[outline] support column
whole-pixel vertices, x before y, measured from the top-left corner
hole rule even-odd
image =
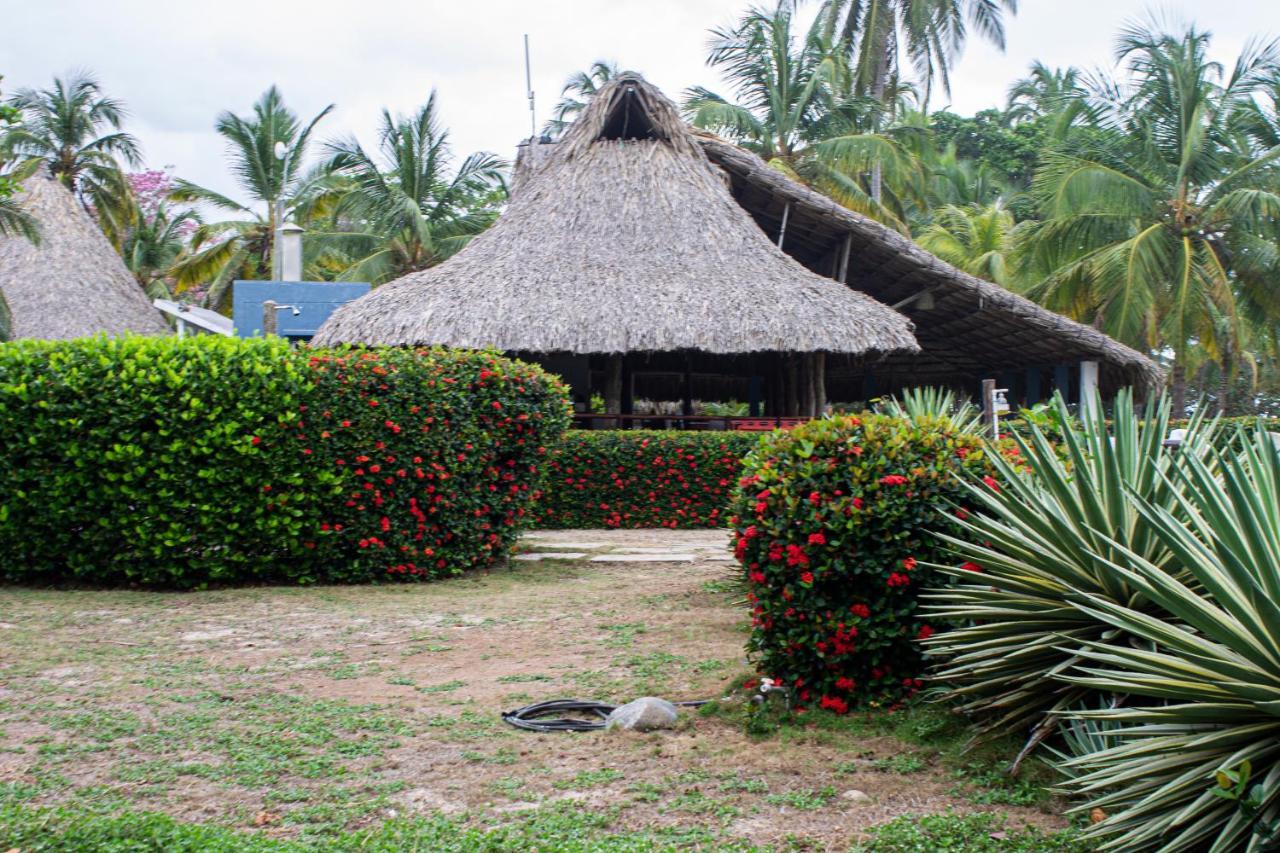
[[[812,418],[814,405],[813,382],[813,353],[803,353],[800,357],[800,381],[799,396],[800,400],[799,415],[806,418]]]
[[[825,383],[826,379],[825,363],[826,353],[819,352],[814,354],[814,372],[815,406],[814,418],[819,418],[824,415],[827,403]]]
[[[1100,401],[1098,394],[1099,362],[1091,360],[1080,361],[1079,370],[1079,410],[1081,414],[1092,413]]]
[[[749,413],[751,417],[758,418],[761,414],[762,388],[763,382],[761,377],[757,375],[750,376],[748,397]]]
[[[1026,402],[1028,406],[1033,406],[1042,401],[1041,374],[1041,370],[1038,368],[1028,368],[1026,371]]]
[[[623,354],[611,354],[607,358],[604,382],[605,411],[609,414],[620,414],[622,409],[623,373]]]
[[[691,367],[688,354],[686,356],[683,376],[682,403],[682,412],[685,416],[689,416],[693,414],[692,392],[692,384]]]
[[[980,399],[982,410],[982,422],[987,435],[992,438],[998,438],[997,415],[995,410],[996,380],[992,379],[983,379],[981,385],[981,395]]]
[[[1070,391],[1070,368],[1066,365],[1057,365],[1054,369],[1054,381],[1055,391],[1061,394],[1063,400],[1069,402],[1071,398]]]
[[[786,398],[786,407],[783,416],[792,417],[797,416],[799,409],[798,383],[799,372],[796,355],[792,354],[787,357],[785,378]]]

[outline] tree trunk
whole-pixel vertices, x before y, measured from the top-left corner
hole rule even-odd
[[[1170,391],[1172,403],[1172,418],[1186,418],[1186,382],[1185,367],[1179,355],[1175,360],[1170,379]]]

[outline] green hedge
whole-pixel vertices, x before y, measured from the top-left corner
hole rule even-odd
[[[748,646],[762,673],[792,689],[797,707],[819,706],[842,714],[853,708],[898,701],[919,689],[923,655],[916,640],[930,636],[935,629],[917,615],[917,591],[939,583],[941,576],[926,565],[945,561],[945,550],[931,533],[956,527],[951,507],[961,507],[966,493],[958,475],[977,478],[989,474],[982,438],[956,430],[949,420],[925,417],[908,420],[875,413],[810,422],[789,432],[772,433],[748,459],[732,505],[735,552],[748,585],[753,624]]]
[[[434,577],[485,564],[508,551],[536,493],[547,446],[555,443],[568,420],[564,387],[536,368],[491,354],[402,349],[310,351],[276,340],[245,340],[205,336],[190,339],[96,338],[67,342],[19,342],[0,346],[0,577],[12,581],[72,579],[90,583],[185,587],[259,581],[361,581],[385,577]]]
[[[725,508],[741,469],[741,459],[759,443],[759,435],[747,433],[692,431],[569,431],[550,456],[547,481],[537,507],[538,526],[550,528],[701,528],[726,526]]]

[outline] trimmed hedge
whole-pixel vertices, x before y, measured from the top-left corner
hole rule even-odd
[[[542,461],[568,422],[568,402],[561,384],[535,367],[487,353],[392,349],[314,351],[290,348],[283,340],[202,338],[94,338],[68,342],[23,341],[0,348],[0,578],[12,581],[72,579],[90,583],[184,587],[260,581],[364,581],[382,578],[431,578],[485,565],[508,551],[537,491]]]
[[[551,454],[544,491],[537,507],[538,525],[549,528],[702,528],[727,526],[725,507],[741,470],[742,458],[761,441],[758,435],[746,433],[693,431],[569,431]]]
[[[925,564],[946,562],[946,551],[930,532],[957,529],[948,510],[961,505],[966,493],[959,477],[990,477],[982,438],[955,430],[946,419],[922,418],[911,421],[875,413],[810,422],[789,432],[771,433],[747,459],[732,505],[735,552],[748,585],[753,622],[748,648],[763,674],[791,687],[796,707],[820,706],[842,714],[855,707],[891,704],[913,694],[921,686],[922,652],[916,640],[931,635],[934,629],[917,616],[917,592],[945,580]]]

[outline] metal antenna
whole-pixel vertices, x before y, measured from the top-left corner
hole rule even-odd
[[[526,72],[526,80],[527,96],[529,104],[531,127],[531,140],[535,139],[537,135],[536,127],[535,94],[532,88],[530,59],[529,40],[528,34],[524,34],[524,45]]]

